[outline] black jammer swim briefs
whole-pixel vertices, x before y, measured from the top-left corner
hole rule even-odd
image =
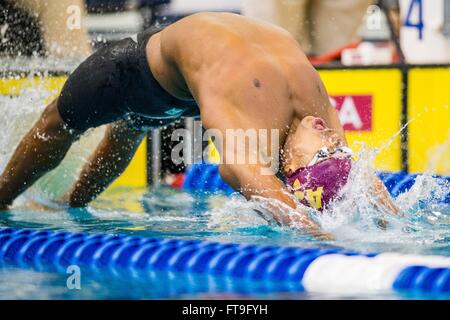
[[[183,116],[199,116],[199,110],[195,101],[185,101],[177,99],[164,90],[153,76],[147,61],[146,45],[152,35],[163,29],[154,27],[138,34],[137,42],[131,38],[127,38],[98,50],[88,58],[70,75],[65,84],[58,99],[58,110],[63,120],[70,128],[81,131],[120,120],[126,120],[133,128],[149,128],[165,125]]]

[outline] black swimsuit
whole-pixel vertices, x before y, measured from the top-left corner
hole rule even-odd
[[[127,38],[107,47],[100,49],[83,62],[68,78],[61,92],[58,102],[58,109],[62,118],[70,128],[82,131],[119,120],[126,120],[132,126],[138,129],[162,126],[172,122],[181,117],[199,115],[199,109],[194,100],[186,101],[175,98],[163,89],[153,76],[147,61],[146,45],[152,35],[162,30],[162,28],[151,28],[139,34],[136,42],[131,38]]]

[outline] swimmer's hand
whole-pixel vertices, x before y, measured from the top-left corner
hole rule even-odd
[[[377,210],[381,212],[384,212],[389,215],[397,216],[402,217],[403,213],[399,209],[394,202],[384,184],[378,177],[374,176],[373,179],[373,185],[371,189],[372,194],[376,200],[376,202],[374,205]],[[377,227],[384,231],[388,229],[389,223],[385,218],[376,218],[374,221]]]
[[[388,191],[383,183],[379,178],[375,176],[373,180],[373,184],[372,193],[377,200],[379,206],[383,209],[389,213],[393,215],[401,216],[403,215],[400,211],[399,209],[394,202]],[[385,227],[387,226],[387,221],[384,222],[386,222]]]
[[[308,213],[303,210],[293,195],[288,191],[283,183],[278,178],[273,175],[262,175],[260,172],[261,168],[256,165],[246,165],[238,166],[220,165],[219,170],[220,174],[223,179],[236,190],[240,191],[247,199],[252,201],[260,206],[260,211],[268,212],[271,217],[280,225],[303,231],[319,239],[333,240],[333,236],[322,231],[318,225],[310,219]]]
[[[376,226],[380,229],[384,231],[386,231],[389,224],[389,223],[386,219],[380,218],[376,218],[374,222],[375,222]]]
[[[274,199],[268,199],[263,197],[255,196],[251,198],[254,203],[258,204],[259,208],[255,210],[257,213],[270,223],[274,222],[279,225],[302,231],[320,240],[335,240],[334,236],[321,230],[320,226],[313,221],[306,212],[299,207],[294,209]]]

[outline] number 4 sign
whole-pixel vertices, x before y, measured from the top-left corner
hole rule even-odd
[[[419,39],[422,40],[423,38],[423,31],[424,27],[423,16],[423,0],[411,0],[408,7],[407,13],[404,20],[403,25],[407,27],[416,28],[418,31]]]

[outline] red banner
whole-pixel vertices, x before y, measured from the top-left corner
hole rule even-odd
[[[334,96],[330,97],[332,105],[338,110],[341,123],[343,126],[344,130],[351,131],[372,131],[372,95],[349,95],[341,96]]]

